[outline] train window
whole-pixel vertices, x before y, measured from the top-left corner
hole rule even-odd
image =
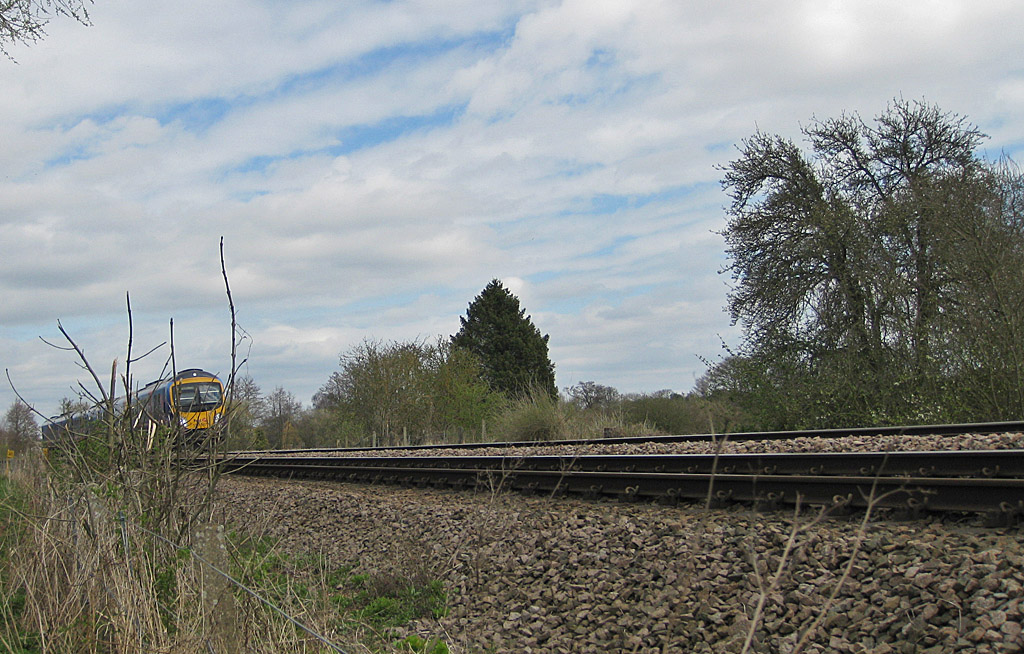
[[[185,412],[194,412],[211,410],[221,405],[221,389],[218,384],[206,382],[181,383],[175,387],[176,404],[179,410]]]

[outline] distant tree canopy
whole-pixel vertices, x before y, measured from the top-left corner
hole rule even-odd
[[[571,402],[583,409],[607,409],[613,407],[620,399],[619,392],[613,387],[602,385],[592,381],[583,381],[564,389]]]
[[[24,450],[37,442],[39,437],[39,428],[36,422],[32,409],[18,398],[9,408],[0,422],[0,458],[5,457],[8,449],[20,452]]]
[[[332,414],[336,430],[359,430],[355,437],[369,436],[373,443],[383,445],[422,441],[428,438],[462,437],[480,430],[483,422],[502,402],[503,398],[491,390],[481,376],[480,363],[472,353],[455,348],[444,338],[434,343],[365,341],[341,355],[341,370],[334,373],[313,399],[316,409]]]
[[[557,398],[554,367],[548,356],[548,335],[543,335],[520,306],[519,300],[496,279],[491,281],[470,304],[465,317],[460,318],[462,328],[450,341],[455,347],[465,349],[477,356],[482,363],[484,376],[491,388],[510,397],[524,396],[534,389],[540,389]]]
[[[302,443],[298,439],[295,429],[295,424],[301,416],[302,411],[301,402],[297,400],[293,394],[279,386],[263,399],[261,408],[263,412],[261,424],[264,437],[272,448],[294,449],[302,447]]]
[[[19,399],[12,404],[4,415],[2,426],[12,438],[24,441],[34,441],[39,439],[39,428],[31,408]]]
[[[975,153],[985,136],[963,118],[925,103],[897,100],[870,125],[854,114],[812,123],[802,129],[810,148],[808,153],[786,138],[758,133],[742,143],[739,158],[724,168],[723,185],[732,200],[724,233],[734,286],[727,305],[744,332],[743,348],[703,382],[704,390],[727,389],[757,400],[756,412],[765,427],[828,426],[969,419],[1007,419],[1024,417],[1024,182],[1012,162],[986,163]]]
[[[262,395],[260,388],[251,376],[243,375],[235,378],[232,396],[232,405],[228,407],[231,423],[228,447],[233,450],[254,449],[266,449],[270,447],[265,431],[269,424],[267,400]]]

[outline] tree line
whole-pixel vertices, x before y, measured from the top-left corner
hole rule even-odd
[[[292,394],[281,388],[264,397],[252,379],[242,378],[236,386],[232,429],[235,446],[282,448],[317,445],[337,447],[486,439],[488,421],[501,413],[512,400],[541,395],[558,397],[554,381],[554,366],[548,355],[548,335],[542,335],[513,294],[496,278],[470,304],[458,333],[450,337],[402,342],[367,339],[340,355],[339,368],[314,395],[312,407],[304,410]]]
[[[733,287],[727,302],[734,322],[743,328],[743,342],[709,370],[697,387],[702,394],[734,402],[760,428],[769,429],[1021,419],[1024,413],[1024,179],[1015,163],[1005,157],[991,163],[978,154],[985,136],[965,118],[924,102],[896,100],[869,124],[856,115],[812,121],[802,130],[808,149],[780,136],[757,133],[739,146],[740,156],[724,168],[723,186],[731,199],[725,236]]]
[[[390,341],[367,339],[339,355],[339,367],[313,397],[312,406],[304,409],[292,394],[279,387],[265,397],[251,378],[243,377],[237,382],[230,444],[233,449],[382,446],[442,442],[502,441],[571,438],[595,438],[607,435],[733,431],[743,426],[742,415],[724,401],[691,393],[683,395],[667,390],[649,394],[627,394],[589,380],[557,391],[553,365],[548,355],[548,336],[540,333],[515,296],[495,279],[471,302],[457,334],[432,340]]]

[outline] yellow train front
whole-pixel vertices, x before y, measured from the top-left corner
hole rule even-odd
[[[158,424],[173,427],[180,426],[184,431],[198,435],[219,423],[224,411],[224,401],[223,384],[215,374],[195,368],[180,371],[171,378],[156,380],[138,391],[134,399],[136,407],[140,410],[138,426],[153,432]]]

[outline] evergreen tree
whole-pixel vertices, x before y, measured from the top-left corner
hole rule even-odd
[[[542,389],[553,397],[557,397],[553,364],[548,357],[548,335],[542,335],[521,307],[518,299],[496,279],[491,281],[469,306],[466,316],[460,319],[462,329],[451,339],[454,347],[468,349],[481,360],[485,378],[492,389],[513,396],[526,395],[532,388]]]

